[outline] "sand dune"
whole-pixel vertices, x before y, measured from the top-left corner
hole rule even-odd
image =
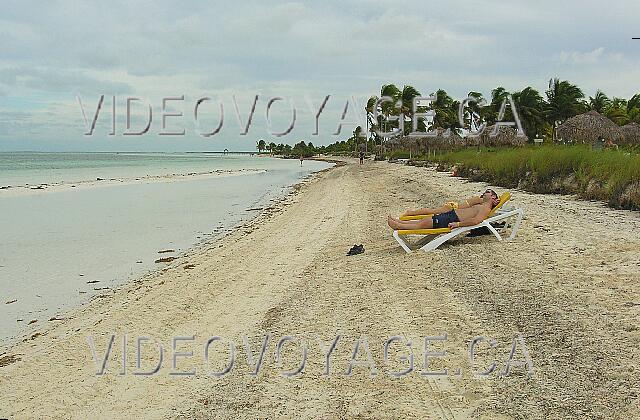
[[[277,207],[224,239],[181,257],[168,268],[132,282],[76,310],[0,355],[0,418],[208,418],[212,417],[393,418],[492,419],[525,418],[635,418],[639,416],[640,302],[640,218],[637,213],[609,209],[600,204],[581,201],[569,197],[513,192],[513,203],[524,208],[527,216],[515,241],[498,243],[490,236],[457,240],[432,253],[405,254],[391,237],[385,215],[476,193],[485,187],[427,169],[369,161],[362,167],[352,160],[317,175]],[[135,376],[135,337],[152,336],[166,348],[162,368],[155,376]],[[514,340],[521,333],[534,369],[530,377],[525,367],[514,366],[509,376],[500,377]],[[384,342],[393,335],[412,340],[415,369],[400,379],[389,375],[409,366],[399,358],[407,347],[397,342],[391,348],[389,364],[384,362]],[[365,335],[378,374],[371,377],[371,366],[355,366],[352,376],[346,376],[355,344]],[[116,335],[105,376],[98,376],[86,336],[93,336],[100,357],[111,334]],[[430,352],[446,350],[446,356],[430,358],[429,372],[448,368],[448,376],[424,376],[423,337],[447,335],[447,341],[432,341]],[[177,351],[194,351],[193,357],[179,359],[179,372],[195,369],[195,376],[172,376],[172,336],[194,336],[194,341],[181,341]],[[255,357],[266,334],[271,336],[259,375],[252,377],[242,337],[246,335]],[[236,344],[237,364],[221,379],[207,374],[226,365],[226,344],[230,340]],[[478,335],[496,340],[496,347],[480,346],[475,365],[469,362],[469,342]],[[301,360],[300,341],[309,344],[305,371],[293,379],[282,376],[283,370],[295,370]],[[325,359],[318,338],[326,343],[341,335],[331,356],[331,375],[324,375]],[[211,336],[223,337],[209,363],[204,363],[203,345]],[[276,342],[289,334],[300,339],[284,345],[282,367],[275,363]],[[152,368],[157,358],[149,345],[142,358],[142,369]],[[127,334],[127,372],[120,376],[123,334]],[[364,244],[365,254],[347,258],[346,251],[354,244]],[[476,375],[495,360],[497,370],[483,379]],[[367,361],[362,345],[356,360]],[[517,347],[516,359],[523,360],[522,347]]]

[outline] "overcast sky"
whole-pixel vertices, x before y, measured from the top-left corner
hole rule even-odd
[[[353,95],[360,101],[379,92],[382,83],[410,84],[426,95],[442,87],[458,100],[474,89],[487,96],[498,85],[514,91],[531,85],[543,93],[551,76],[569,80],[582,88],[587,96],[593,96],[598,88],[611,96],[629,97],[640,91],[640,40],[630,39],[640,36],[640,4],[637,0],[599,1],[339,1],[293,2],[241,1],[231,2],[121,1],[113,0],[106,2],[4,0],[0,22],[0,150],[251,150],[258,138],[291,143],[304,140],[323,145],[347,137],[354,125],[345,125],[341,136],[333,136],[346,100]],[[153,107],[153,122],[147,136],[123,136],[126,96],[140,96]],[[160,136],[162,97],[186,96],[171,109],[185,112],[183,118],[170,120],[169,127],[186,130],[185,137]],[[199,129],[194,122],[194,104],[202,95],[221,100],[225,112],[223,126],[217,135],[205,139],[197,134],[200,129],[210,131],[217,125],[219,109],[209,101],[200,110],[203,119]],[[273,131],[283,131],[289,124],[291,101],[297,109],[295,128],[290,135],[278,138],[269,136],[265,115],[268,100],[275,95],[287,99],[273,105]],[[88,137],[76,95],[80,95],[90,120],[102,94],[107,95],[94,136]],[[255,94],[259,95],[253,122],[246,136],[241,136],[232,98],[235,94],[244,123]],[[306,100],[318,107],[326,95],[332,95],[320,119],[320,134],[313,137],[314,119]],[[107,136],[111,122],[111,95],[116,95],[116,136]],[[133,129],[144,126],[141,104],[134,105]]]

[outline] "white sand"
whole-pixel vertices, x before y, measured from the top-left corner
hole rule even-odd
[[[91,302],[0,355],[0,418],[164,418],[255,417],[352,418],[639,418],[640,302],[640,218],[637,213],[618,211],[568,197],[513,192],[513,202],[528,213],[516,241],[499,243],[492,237],[460,239],[432,253],[405,254],[393,240],[386,224],[386,214],[474,194],[486,187],[425,169],[369,161],[363,167],[350,160],[349,164],[321,173],[278,209],[205,249],[185,255],[165,270],[146,277]],[[264,333],[274,336],[295,335],[309,339],[309,359],[304,373],[294,380],[282,377],[274,361],[275,344],[271,342],[259,377],[250,376],[240,337],[248,333],[255,352]],[[523,368],[515,368],[511,376],[479,379],[473,376],[467,349],[470,339],[481,334],[498,340],[497,349],[482,348],[479,370],[495,359],[502,370],[513,337],[521,331],[534,364],[534,375],[528,379]],[[207,366],[203,366],[202,343],[215,334],[235,341],[238,346],[238,365],[222,380],[206,376]],[[134,337],[147,335],[160,340],[167,350],[162,370],[153,377],[134,376]],[[394,351],[390,368],[383,363],[383,342],[392,334],[414,338],[416,371],[401,379],[392,379],[386,372],[404,367]],[[448,344],[434,344],[434,350],[446,349],[449,355],[433,362],[430,370],[461,367],[461,376],[422,377],[421,336],[448,334]],[[344,376],[355,340],[366,334],[379,374],[372,378],[366,368],[356,367],[353,377]],[[192,360],[180,359],[179,369],[197,368],[196,377],[171,376],[171,336],[196,335],[195,343],[180,344],[180,350],[196,352]],[[100,352],[112,332],[117,338],[106,376],[97,376],[86,337],[94,335]],[[328,340],[338,334],[343,335],[332,358],[333,376],[322,376],[324,359],[314,337]],[[118,376],[121,338],[126,333],[129,338],[127,375]],[[300,352],[291,345],[285,353],[285,369],[296,366]],[[353,243],[364,244],[366,253],[355,257],[344,256]],[[143,367],[150,364],[150,351],[143,359]],[[222,367],[221,357],[211,368]]]

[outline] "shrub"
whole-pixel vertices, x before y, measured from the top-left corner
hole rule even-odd
[[[549,192],[554,191],[552,184],[560,179],[572,176],[577,184],[576,190],[564,191],[588,197],[587,188],[590,183],[603,186],[604,198],[614,205],[640,209],[640,202],[626,203],[620,196],[633,184],[640,183],[640,156],[636,149],[616,150],[594,150],[587,146],[581,145],[568,146],[564,145],[549,145],[514,148],[482,149],[468,149],[439,155],[431,159],[436,162],[457,165],[462,168],[479,172],[481,177],[492,183],[509,187],[513,187],[529,180],[529,189],[541,192]]]

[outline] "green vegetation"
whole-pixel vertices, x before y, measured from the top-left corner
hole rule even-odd
[[[268,144],[263,140],[259,140],[255,145],[259,152],[266,151],[275,155],[291,158],[298,158],[301,154],[305,157],[311,157],[317,154],[346,155],[352,155],[362,150],[373,151],[375,147],[374,139],[370,139],[365,146],[365,140],[361,134],[362,129],[359,125],[347,140],[338,141],[329,145],[316,147],[310,142],[300,141],[293,146],[286,144],[276,144],[272,142]]]
[[[430,150],[441,154],[428,158],[420,157],[416,160],[429,160],[457,167],[462,176],[511,188],[518,187],[541,193],[564,193],[575,194],[588,199],[605,200],[613,207],[640,209],[640,156],[637,150],[593,150],[586,146],[570,146],[556,145],[537,147],[504,148],[479,150],[475,147],[449,152],[440,149],[450,148],[449,144],[434,143]],[[474,98],[463,114],[464,126],[475,130],[483,124],[490,126],[499,121],[514,121],[511,106],[506,106],[510,94],[528,139],[543,138],[549,143],[556,139],[556,129],[568,119],[593,109],[620,126],[633,122],[640,123],[640,93],[627,100],[620,98],[610,98],[600,90],[587,99],[582,89],[568,81],[552,78],[543,96],[532,86],[510,92],[500,86],[492,90],[490,98],[486,99],[478,92],[469,92],[468,96]],[[402,90],[392,84],[382,85],[380,96],[390,96],[394,101],[403,100],[403,109],[394,108],[391,102],[382,104],[375,119],[373,113],[378,97],[373,95],[367,103],[368,123],[376,144],[380,144],[384,155],[389,159],[409,158],[409,151],[396,145],[392,151],[385,153],[386,139],[376,137],[375,130],[388,131],[399,128],[398,122],[389,120],[403,112],[408,119],[414,117],[404,109],[404,99],[422,95],[412,86],[404,86]],[[423,110],[434,110],[436,115],[431,128],[446,129],[457,132],[462,128],[458,116],[460,102],[452,99],[443,89],[436,92],[438,98]],[[411,128],[411,121],[405,121],[402,134],[406,135]]]
[[[307,145],[304,141],[300,141],[299,143],[295,144],[290,153],[294,157],[298,157],[301,155],[305,157],[312,157],[317,153],[316,149],[310,141]]]
[[[628,100],[615,97],[611,99],[599,89],[593,97],[586,98],[583,90],[568,81],[554,78],[549,80],[548,88],[544,93],[544,98],[535,88],[529,87],[510,92],[503,87],[499,86],[492,90],[490,98],[485,99],[482,93],[471,91],[468,96],[474,98],[476,102],[470,102],[466,108],[463,117],[466,128],[476,129],[483,124],[490,126],[499,121],[513,121],[511,106],[505,106],[504,115],[500,119],[500,112],[509,95],[511,95],[526,135],[531,140],[535,138],[555,139],[556,128],[567,119],[590,110],[594,110],[604,115],[620,126],[633,122],[640,123],[640,92]],[[367,115],[366,122],[370,138],[366,139],[362,135],[362,127],[357,127],[350,138],[325,146],[315,147],[302,141],[293,146],[283,144],[267,143],[262,139],[255,144],[259,152],[265,151],[278,155],[296,157],[300,155],[309,156],[317,153],[342,155],[356,153],[364,148],[369,152],[384,152],[386,139],[376,134],[376,131],[389,132],[395,129],[399,134],[406,135],[413,130],[413,99],[424,95],[413,86],[405,85],[400,89],[394,84],[384,84],[380,90],[380,97],[388,97],[392,100],[380,103],[378,109],[375,109],[379,96],[371,96],[368,100],[365,109]],[[461,133],[461,127],[458,115],[460,101],[454,100],[444,89],[438,89],[435,93],[437,98],[427,106],[418,107],[417,111],[423,113],[431,110],[436,112],[432,128],[449,129],[454,132]],[[421,118],[417,123],[418,131],[426,131],[425,123]],[[406,117],[401,131],[398,118],[401,113]],[[400,100],[401,107],[394,106]]]
[[[640,123],[640,93],[627,100],[620,98],[609,99],[606,94],[598,90],[594,96],[587,99],[581,88],[567,81],[553,78],[549,82],[544,98],[536,89],[529,86],[517,91],[510,92],[500,86],[492,90],[490,98],[485,99],[481,93],[472,91],[467,94],[476,100],[468,105],[463,116],[466,128],[478,128],[481,124],[494,125],[499,119],[500,110],[510,94],[511,95],[526,135],[531,140],[537,137],[555,140],[555,129],[569,118],[593,109],[604,115],[620,126],[633,122]],[[412,86],[406,85],[401,90],[395,84],[386,84],[381,87],[380,97],[389,96],[394,102],[385,102],[380,105],[377,118],[374,118],[374,109],[378,96],[370,97],[365,108],[368,116],[367,123],[377,143],[383,143],[383,139],[375,135],[375,130],[388,132],[399,127],[398,121],[388,121],[403,113],[408,119],[413,118],[411,109],[413,98],[423,95]],[[419,112],[433,109],[436,113],[432,128],[450,129],[459,133],[461,128],[458,116],[460,101],[452,99],[444,89],[436,90],[437,99],[428,106],[420,108]],[[514,121],[510,106],[506,105],[502,121]],[[404,122],[403,134],[407,135],[412,129],[412,120]],[[397,109],[392,103],[402,100],[402,109]],[[419,131],[424,131],[423,123],[418,126]]]
[[[526,135],[531,140],[535,138],[544,138],[549,141],[556,138],[556,128],[567,119],[590,110],[594,110],[604,115],[620,126],[633,122],[640,123],[640,92],[627,100],[618,97],[611,99],[599,89],[593,97],[586,98],[582,90],[568,81],[554,78],[549,81],[548,88],[544,93],[544,97],[535,89],[529,86],[517,91],[508,92],[504,87],[499,86],[492,90],[490,98],[485,99],[481,93],[472,91],[467,96],[476,99],[466,106],[463,118],[466,128],[476,129],[483,124],[490,126],[499,121],[513,121],[511,106],[505,106],[504,115],[500,119],[500,113],[510,94],[511,95]],[[329,145],[317,147],[302,141],[293,146],[283,144],[267,143],[262,139],[255,144],[259,152],[266,151],[272,154],[291,157],[308,156],[319,153],[340,155],[354,154],[363,149],[373,153],[384,154],[388,138],[380,137],[375,131],[389,132],[395,129],[399,134],[406,135],[413,130],[413,99],[424,95],[413,86],[405,85],[400,89],[394,84],[384,84],[380,90],[380,97],[388,97],[392,100],[379,103],[378,110],[374,109],[379,97],[374,95],[369,98],[365,107],[368,139],[363,138],[362,127],[357,127],[350,138],[337,141]],[[458,114],[460,101],[454,100],[444,89],[438,89],[435,93],[437,98],[427,106],[418,107],[417,112],[436,111],[432,128],[447,129],[461,134],[461,128]],[[426,131],[425,122],[421,118],[417,123],[418,131]],[[398,118],[401,113],[406,117],[401,131]],[[401,107],[394,106],[400,100]]]
[[[409,159],[413,157],[415,157],[410,154],[410,152],[402,150],[395,150],[397,151],[393,151],[386,154],[385,157],[390,160],[401,159]]]
[[[510,188],[519,187],[530,191],[544,193],[565,193],[576,194],[584,198],[602,200],[617,208],[640,209],[640,154],[635,150],[593,150],[586,146],[559,146],[549,146],[474,150],[468,149],[438,155],[427,160],[457,167],[460,175],[476,180],[480,180]]]
[[[308,144],[303,141],[296,143],[293,147],[290,145],[281,143],[277,144],[273,142],[267,144],[264,140],[257,141],[256,147],[259,152],[266,151],[271,154],[291,158],[297,158],[301,155],[305,157],[311,157],[318,153],[320,149],[316,148],[310,141]]]

